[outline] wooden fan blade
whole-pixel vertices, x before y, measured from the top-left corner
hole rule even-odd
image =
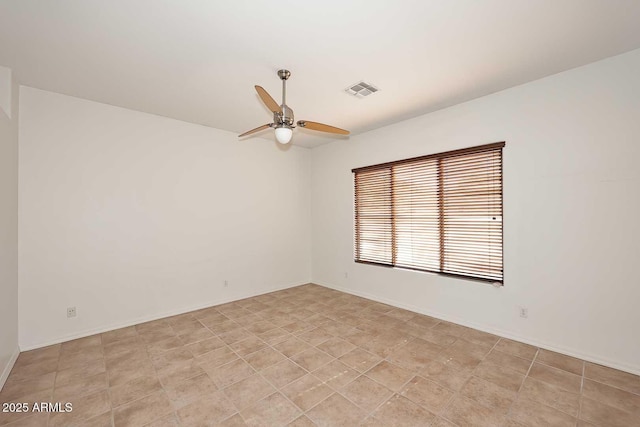
[[[302,120],[297,122],[298,126],[308,129],[320,131],[325,132],[345,135],[349,135],[350,133],[349,131],[328,125],[316,122],[308,121],[304,121]]]
[[[248,131],[238,136],[239,138],[252,134],[271,127],[271,124],[266,124]]]
[[[268,93],[265,89],[260,86],[256,85],[255,88],[258,94],[262,100],[265,105],[269,108],[269,110],[275,113],[282,113],[281,107],[277,103]]]

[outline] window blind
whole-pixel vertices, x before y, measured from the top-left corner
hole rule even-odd
[[[355,186],[355,261],[463,276],[497,282],[503,282],[502,225],[502,150],[504,142],[480,146],[353,169]]]

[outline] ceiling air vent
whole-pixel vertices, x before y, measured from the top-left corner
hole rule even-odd
[[[378,91],[379,89],[372,85],[361,81],[361,82],[352,85],[344,90],[348,93],[354,96],[359,98],[363,98],[372,94]]]

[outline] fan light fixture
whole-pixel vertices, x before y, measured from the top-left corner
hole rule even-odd
[[[275,134],[276,138],[279,143],[284,145],[289,143],[292,137],[293,132],[291,128],[285,126],[275,127]]]
[[[256,128],[239,135],[240,138],[244,137],[269,128],[274,128],[276,139],[281,144],[288,144],[292,138],[293,130],[296,126],[311,130],[343,135],[349,135],[349,131],[324,124],[310,121],[300,120],[296,123],[294,120],[293,110],[286,105],[286,81],[291,75],[290,71],[282,69],[277,73],[282,82],[282,104],[280,105],[268,94],[264,88],[256,85],[255,88],[260,98],[273,114],[273,123],[269,123]]]

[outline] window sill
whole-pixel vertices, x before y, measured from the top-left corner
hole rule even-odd
[[[452,278],[460,279],[492,285],[494,287],[499,288],[504,286],[504,282],[499,280],[470,276],[459,274],[450,273],[404,267],[400,267],[391,265],[365,261],[354,260],[355,263],[387,268],[396,270],[407,271],[430,274]]]

